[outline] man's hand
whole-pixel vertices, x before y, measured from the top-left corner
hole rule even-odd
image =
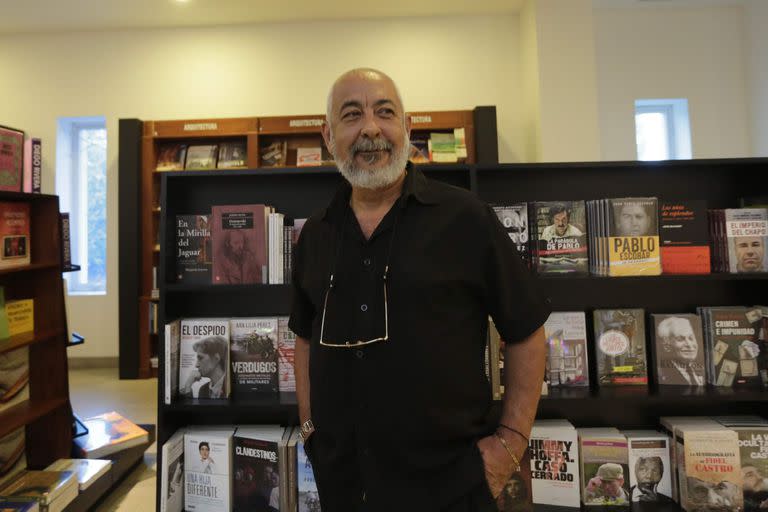
[[[514,462],[507,451],[495,435],[490,435],[479,440],[477,444],[484,462],[486,479],[493,498],[497,498],[512,475],[514,471]],[[521,460],[527,445],[521,436],[505,436],[508,446],[519,460]]]

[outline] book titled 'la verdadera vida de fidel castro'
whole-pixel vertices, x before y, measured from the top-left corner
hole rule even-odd
[[[711,272],[710,261],[710,253],[707,214],[707,204],[705,200],[672,201],[665,201],[661,203],[660,220],[660,231],[662,271],[666,274],[707,274]]]

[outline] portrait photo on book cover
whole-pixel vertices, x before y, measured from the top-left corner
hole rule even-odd
[[[665,471],[670,471],[664,465],[662,458],[658,456],[653,456],[649,457],[640,457],[635,461],[634,472],[637,484],[630,488],[631,501],[635,502],[672,502],[671,498],[659,492],[658,488]]]
[[[741,494],[741,488],[735,483],[728,481],[722,481],[715,483],[701,480],[695,477],[687,476],[687,510],[690,512],[723,512],[727,511],[740,510]]]
[[[705,385],[705,359],[700,329],[695,329],[690,319],[682,316],[668,316],[658,321],[656,328],[656,337],[658,361],[657,365],[658,379],[658,384],[701,386]]]
[[[590,505],[623,505],[629,503],[628,482],[628,465],[609,462],[604,463],[588,463],[584,464],[585,481],[587,482],[584,492],[584,503]]]
[[[647,236],[658,234],[657,221],[656,202],[648,200],[614,200],[612,205],[615,222],[616,235],[621,237],[628,236]]]
[[[13,235],[11,236],[7,236],[3,238],[3,259],[8,259],[23,258],[27,256],[27,235]]]

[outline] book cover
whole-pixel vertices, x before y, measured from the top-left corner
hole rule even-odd
[[[415,164],[424,164],[430,162],[429,155],[429,134],[422,132],[411,132],[409,160]]]
[[[706,382],[706,375],[705,352],[701,319],[698,315],[688,314],[653,314],[653,338],[652,347],[655,364],[655,383],[663,385],[705,386]]]
[[[177,215],[175,220],[176,260],[176,278],[177,282],[201,284],[211,284],[212,256],[211,229],[209,224],[210,215],[195,215]]]
[[[281,494],[281,478],[285,476],[281,474],[280,465],[286,461],[280,460],[279,451],[279,444],[283,436],[283,428],[276,426],[265,426],[261,427],[239,427],[234,438],[234,447],[233,512],[272,512],[276,510],[283,510],[280,506]]]
[[[297,153],[297,167],[319,166],[323,164],[322,155],[322,151],[321,147],[299,147],[296,149]]]
[[[684,425],[675,430],[676,442],[682,442],[682,447],[678,447],[678,471],[681,507],[688,512],[721,510],[736,511],[743,511],[743,496],[739,446],[737,433],[722,426]]]
[[[738,438],[740,457],[744,507],[744,512],[759,512],[768,509],[768,427],[764,423],[763,426],[752,425],[754,426],[731,427],[737,434]]]
[[[287,166],[287,153],[288,145],[286,140],[278,140],[276,141],[268,141],[260,146],[260,157],[261,167],[268,167]]]
[[[0,496],[0,512],[38,512],[40,509],[40,504],[36,499],[30,498],[15,498],[5,499]]]
[[[185,449],[184,438],[185,430],[182,429],[175,432],[162,446],[161,491],[160,508],[160,512],[182,512],[184,508],[184,455]]]
[[[563,201],[561,202],[538,202],[534,203],[537,231],[536,237],[537,263],[539,273],[588,273],[588,249],[585,201]]]
[[[22,131],[0,125],[0,190],[7,191],[21,192],[23,188],[23,163],[24,141],[25,133]]]
[[[5,268],[29,265],[31,261],[30,240],[31,227],[30,220],[30,207],[29,203],[13,202],[0,202],[0,240],[2,240],[2,251],[0,255],[0,268]]]
[[[708,338],[707,345],[709,356],[710,383],[718,386],[735,387],[761,385],[760,365],[765,355],[765,345],[758,342],[758,335],[762,322],[761,308],[723,307],[721,308],[704,308]]]
[[[566,420],[536,420],[531,431],[529,447],[533,502],[537,506],[563,507],[562,510],[580,510],[580,482],[578,440],[576,429]]]
[[[70,471],[76,474],[79,490],[83,491],[89,488],[91,484],[110,470],[113,462],[111,460],[95,459],[59,459],[47,467],[45,471]]]
[[[37,138],[26,138],[24,146],[24,159],[23,182],[23,191],[29,193],[41,193],[42,158],[42,150],[41,139]]]
[[[493,320],[489,317],[488,321],[489,323],[488,331],[489,335],[488,345],[489,351],[489,374],[493,399],[500,400],[504,397],[504,385],[505,379],[504,368],[505,356],[504,352],[505,348],[505,344],[495,326]],[[546,380],[544,383],[546,387]]]
[[[578,430],[579,442],[581,457],[582,503],[586,506],[619,506],[629,508],[630,504],[628,477],[629,473],[628,454],[628,445],[626,437],[614,428],[584,428]]]
[[[34,498],[38,500],[40,504],[47,505],[63,495],[71,487],[77,488],[77,480],[74,472],[70,471],[38,471],[24,470],[0,490],[0,496],[5,498],[16,497],[25,497]]]
[[[196,319],[184,319],[181,323],[179,369],[179,396],[183,398],[200,398],[225,399],[230,395],[229,368],[230,340],[229,319],[210,319],[198,318]]]
[[[30,333],[34,331],[34,299],[23,299],[19,300],[10,300],[5,302],[5,308],[8,320],[9,330],[9,335],[13,336],[24,333]]]
[[[164,400],[165,404],[171,404],[178,395],[179,389],[180,336],[181,320],[178,319],[165,325],[164,334],[164,345],[165,353],[164,362],[165,366],[164,371]]]
[[[8,404],[23,392],[28,389],[29,377],[29,346],[23,346],[16,349],[0,353],[0,405]]]
[[[526,450],[520,460],[520,471],[515,471],[506,482],[496,500],[498,510],[504,512],[534,512],[531,472],[531,455],[529,450]]]
[[[88,434],[75,438],[74,442],[79,455],[84,458],[93,459],[98,459],[125,449],[143,444],[148,442],[148,432],[116,412],[112,411],[86,419],[83,422],[88,430]]]
[[[577,312],[552,312],[544,325],[545,332],[548,348],[547,369],[549,386],[589,386],[589,375],[587,355],[587,339],[585,314],[582,310]]]
[[[211,230],[213,246],[213,284],[266,284],[268,257],[267,248],[266,217],[267,213],[265,205],[260,204],[212,206],[213,225]]]
[[[25,450],[26,431],[24,427],[21,427],[0,438],[0,482],[4,483],[9,480],[12,476],[26,467]]]
[[[179,171],[184,170],[187,150],[187,145],[180,143],[166,143],[159,145],[158,150],[157,163],[155,169],[158,171]]]
[[[233,436],[235,429],[230,427],[207,428],[199,427],[187,431],[184,436],[185,449],[184,454],[185,489],[184,504],[186,512],[218,512],[231,510],[232,502],[232,468]]]
[[[318,491],[311,463],[305,451],[303,441],[299,440],[296,445],[297,457],[296,465],[297,469],[297,485],[298,497],[297,495],[298,512],[320,512],[321,508]]]
[[[218,168],[242,168],[246,167],[246,142],[225,142],[220,144],[218,156]]]
[[[278,318],[237,318],[230,320],[231,344],[232,383],[234,393],[239,397],[267,394],[276,394],[279,390],[278,343]]]
[[[218,145],[212,144],[214,145],[191,145],[187,148],[187,152],[185,162],[185,170],[194,170],[215,169],[217,160],[218,149]]]
[[[594,311],[594,320],[598,381],[599,386],[614,385],[646,385],[648,381],[645,344],[644,309],[599,309]]]
[[[288,327],[289,317],[278,317],[278,351],[279,373],[279,392],[296,392],[295,369],[294,363],[295,359],[296,334]]]
[[[660,209],[660,252],[663,274],[710,274],[710,245],[707,215],[707,203],[703,200],[687,200],[689,201],[662,202]]]
[[[492,207],[502,225],[505,229],[509,237],[515,245],[521,258],[530,269],[529,233],[528,216],[528,207],[527,203],[517,203],[504,206],[498,205]]]
[[[458,157],[454,133],[444,133],[434,132],[429,135],[428,147],[431,147],[430,156],[430,161],[438,163],[454,163],[458,161]]]
[[[680,503],[679,476],[678,462],[683,457],[677,453],[678,449],[678,444],[675,432],[678,427],[688,424],[707,424],[712,425],[718,423],[711,419],[704,417],[676,416],[663,416],[659,418],[659,423],[661,427],[661,431],[670,438],[670,452],[671,472],[672,498],[676,503]],[[682,442],[679,447],[682,449]]]
[[[762,208],[745,208],[743,209],[725,209],[725,219],[727,243],[728,271],[732,273],[741,273],[764,272],[768,269],[768,253],[766,253],[766,245],[768,241],[768,209]]]
[[[657,275],[661,274],[658,217],[657,213],[658,207],[657,197],[625,198],[610,199],[610,216],[608,239],[608,276]]]
[[[672,483],[670,453],[670,438],[665,434],[653,431],[623,431],[622,433],[627,437],[628,447],[630,498],[632,502],[653,503],[672,503]]]

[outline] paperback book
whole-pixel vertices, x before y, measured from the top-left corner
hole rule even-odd
[[[83,422],[88,430],[88,434],[74,438],[77,452],[81,457],[89,459],[99,459],[125,449],[147,443],[149,436],[148,432],[116,412],[113,411],[85,419]]]
[[[762,208],[745,208],[741,209],[725,209],[725,219],[727,243],[727,256],[729,264],[728,270],[732,273],[741,273],[764,272],[768,269],[768,253],[765,248],[768,243],[768,209]]]
[[[87,490],[93,483],[108,472],[112,467],[113,462],[111,460],[97,459],[59,459],[47,467],[45,471],[70,471],[75,474],[80,492]]]
[[[230,396],[230,328],[228,319],[184,319],[181,323],[179,372],[179,395],[184,398],[199,398],[224,399]]]
[[[158,150],[157,163],[155,169],[158,171],[182,171],[185,167],[185,161],[187,150],[187,145],[180,143],[167,143],[159,145]]]
[[[658,208],[657,198],[649,197],[647,198],[621,198],[608,200],[610,205],[610,218],[608,234],[608,276],[657,275],[661,274],[661,264],[659,247]]]
[[[184,454],[185,488],[184,505],[186,512],[218,512],[231,510],[232,504],[232,460],[234,427],[214,427],[208,428],[198,427],[187,430],[184,436],[185,449]]]
[[[653,340],[651,345],[655,364],[655,384],[670,385],[704,386],[706,382],[706,375],[705,352],[701,319],[698,315],[686,314],[653,314]]]
[[[598,384],[602,386],[623,385],[644,385],[648,383],[645,342],[644,309],[599,309],[594,311],[594,323],[596,347]]]
[[[278,332],[278,318],[238,318],[230,320],[231,346],[231,359],[233,382],[233,391],[237,397],[254,396],[266,394],[275,394],[279,391]]]
[[[289,317],[278,317],[278,352],[279,374],[279,389],[281,393],[285,392],[290,393],[296,392],[295,369],[295,355],[296,335],[288,326]]]
[[[617,506],[629,508],[630,504],[628,477],[629,473],[628,458],[628,446],[626,437],[614,428],[584,428],[578,430],[581,459],[582,494],[582,504],[588,507],[597,506]]]
[[[630,498],[632,502],[653,503],[673,503],[670,452],[670,439],[667,435],[654,431],[623,431],[622,433],[627,437],[628,447]]]
[[[234,465],[233,512],[270,512],[276,510],[283,510],[280,506],[281,496],[281,475],[280,464],[287,462],[279,459],[279,446],[284,434],[284,430],[280,426],[247,427],[238,427],[234,437]]]
[[[267,284],[268,247],[267,240],[267,207],[260,204],[212,206],[213,225],[211,231],[213,246],[213,284]]]
[[[580,504],[580,483],[578,438],[576,430],[568,420],[536,420],[531,431],[529,446],[533,502],[538,507],[543,507],[547,510],[578,511]]]
[[[528,207],[527,203],[516,203],[511,205],[501,206],[493,206],[493,209],[507,233],[509,237],[515,245],[520,256],[529,268],[530,266],[529,232],[528,219]]]
[[[764,423],[760,425],[731,427],[737,433],[739,446],[743,492],[744,512],[760,512],[765,510],[768,505],[768,426]]]
[[[766,345],[757,338],[763,322],[761,308],[729,307],[718,308],[698,308],[705,325],[705,343],[708,354],[708,382],[716,386],[735,387],[759,386],[762,382],[761,375],[761,365],[766,365]]]
[[[535,216],[536,229],[535,256],[538,273],[588,273],[588,249],[585,201],[568,201],[566,202],[533,202],[533,212]]]
[[[585,313],[581,311],[576,312],[552,312],[544,325],[548,349],[546,380],[549,386],[589,386],[589,374],[587,356],[587,339]]]
[[[160,507],[160,512],[182,512],[184,509],[184,460],[185,446],[184,441],[185,429],[180,429],[173,434],[162,446],[161,490]]]
[[[661,247],[660,252],[663,274],[707,274],[711,272],[710,261],[710,244],[707,217],[707,202],[702,200],[690,200],[688,201],[662,202],[660,210],[660,235]]]
[[[30,203],[16,202],[0,202],[0,239],[2,243],[2,252],[0,252],[0,269],[29,265],[31,261],[30,233],[31,235],[30,210]]]
[[[176,267],[176,278],[177,282],[197,284],[211,284],[212,256],[211,229],[209,225],[210,215],[197,215],[176,215],[175,229],[176,251],[175,255]]]

